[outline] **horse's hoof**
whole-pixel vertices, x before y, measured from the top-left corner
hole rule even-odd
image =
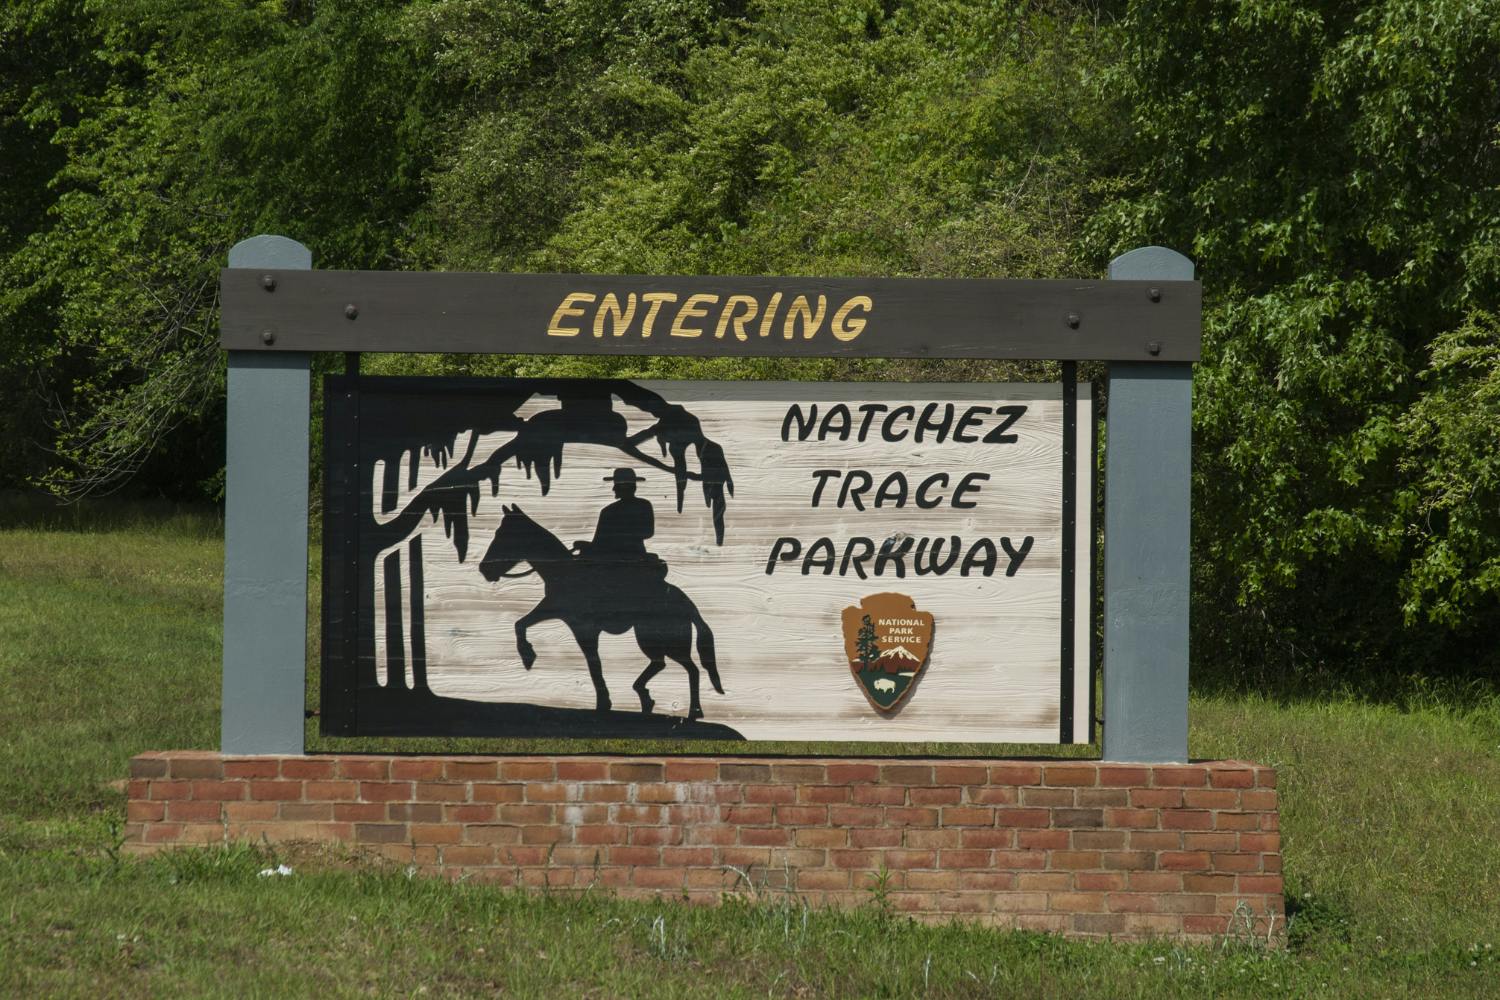
[[[604,701],[596,704],[596,712],[601,713],[606,713],[612,710],[612,704],[608,701]]]
[[[523,666],[526,670],[530,670],[536,661],[536,654],[534,648],[528,645],[520,650],[520,654]]]
[[[641,710],[643,714],[652,714],[655,703],[653,699],[646,695],[641,695]]]
[[[704,718],[704,713],[701,709],[690,711],[687,717],[689,721],[696,721]]]

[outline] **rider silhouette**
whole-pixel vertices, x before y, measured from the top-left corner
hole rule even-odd
[[[644,541],[654,535],[654,512],[651,502],[636,496],[636,484],[645,481],[629,468],[619,468],[603,481],[613,482],[613,492],[618,499],[600,512],[592,542],[575,541],[574,549],[590,562],[619,565],[650,572],[657,580],[665,576],[665,565],[659,558],[645,549]]]

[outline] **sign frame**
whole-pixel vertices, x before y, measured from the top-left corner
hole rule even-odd
[[[312,271],[308,248],[284,236],[261,235],[237,243],[221,276],[221,341],[228,354],[223,749],[226,753],[302,753],[306,659],[307,470],[311,363],[314,352],[345,351],[346,370],[358,372],[358,350],[473,353],[922,357],[1107,361],[1109,365],[1108,448],[1105,456],[1103,589],[1090,592],[1103,611],[1103,752],[1105,760],[1163,762],[1187,760],[1188,549],[1191,442],[1191,365],[1201,350],[1201,290],[1191,261],[1166,247],[1141,247],[1111,261],[1108,281],[974,281],[967,311],[931,310],[947,324],[926,323],[920,336],[877,336],[882,326],[867,326],[858,338],[806,336],[806,319],[777,336],[713,337],[705,324],[696,336],[554,336],[516,323],[536,316],[513,311],[503,298],[385,301],[374,288],[460,287],[455,280],[502,288],[582,280],[579,276],[463,275]],[[767,297],[799,288],[810,319],[815,298],[896,281],[914,297],[955,279],[642,278],[594,276],[627,296],[626,285],[700,296],[690,288],[760,285]],[[873,295],[870,316],[902,316]],[[301,531],[286,512],[303,511]]]

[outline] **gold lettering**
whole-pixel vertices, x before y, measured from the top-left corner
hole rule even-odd
[[[743,295],[730,295],[719,318],[715,332],[715,337],[721,339],[725,336],[726,328],[732,328],[736,338],[742,342],[748,339],[744,325],[754,318],[758,310],[758,302],[753,296]],[[735,309],[740,306],[746,307],[746,312],[738,317],[734,315]]]
[[[565,327],[561,325],[564,319],[577,316],[581,317],[584,313],[584,309],[576,307],[575,303],[584,303],[593,302],[596,297],[594,293],[580,292],[567,294],[553,315],[547,332],[548,336],[569,337],[575,336],[581,331],[577,328]]]
[[[685,320],[706,318],[708,314],[704,305],[717,303],[719,298],[717,294],[699,293],[689,297],[679,310],[672,325],[671,336],[684,337],[699,337],[703,333],[702,329],[685,327]]]
[[[770,335],[772,324],[782,298],[782,292],[776,292],[771,296],[766,310],[763,314],[759,330],[759,336],[764,338]]]
[[[677,301],[677,294],[669,292],[649,292],[642,294],[641,299],[649,305],[643,320],[642,333],[642,339],[648,338],[652,335],[654,323],[661,305],[664,303]]]
[[[629,293],[623,311],[616,295],[608,292],[602,300],[593,322],[593,335],[597,338],[602,338],[606,319],[609,316],[613,336],[618,337],[623,335],[633,320],[637,306],[637,297],[635,293]]]
[[[793,300],[786,317],[783,328],[784,339],[793,339],[795,322],[800,314],[803,321],[803,339],[811,339],[821,325],[825,316],[827,303],[826,296],[819,294],[817,311],[814,315],[806,297],[799,295]]]
[[[866,317],[856,317],[850,320],[850,314],[855,308],[862,309],[867,313],[874,307],[871,297],[861,295],[850,298],[834,315],[831,326],[832,332],[836,339],[845,342],[851,341],[860,335],[866,327],[867,321]]]

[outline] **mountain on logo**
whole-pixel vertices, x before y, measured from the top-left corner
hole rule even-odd
[[[904,659],[916,662],[920,662],[920,658],[914,654],[903,645],[895,645],[881,650],[881,658],[891,657],[900,659]]]

